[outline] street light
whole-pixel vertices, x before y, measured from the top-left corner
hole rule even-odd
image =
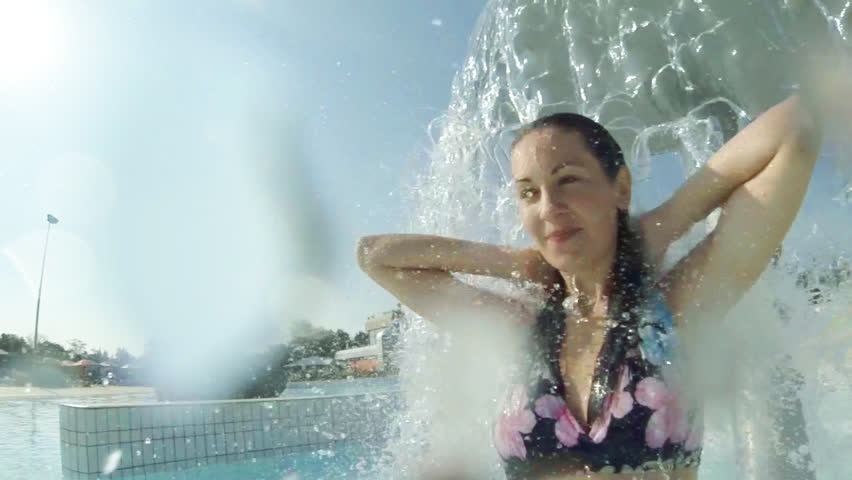
[[[37,300],[35,323],[35,328],[33,350],[33,354],[36,354],[38,343],[38,327],[40,304],[46,256],[49,237],[50,229],[51,225],[58,223],[58,219],[49,213],[47,217],[48,226],[43,256]]]

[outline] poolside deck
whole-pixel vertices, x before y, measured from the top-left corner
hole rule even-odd
[[[146,395],[154,395],[154,389],[150,387],[132,386],[102,386],[80,387],[57,388],[51,389],[31,387],[16,387],[0,386],[0,401],[7,400],[31,400],[58,398],[97,397],[125,396]]]

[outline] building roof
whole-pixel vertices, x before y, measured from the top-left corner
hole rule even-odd
[[[382,349],[381,345],[377,344],[360,347],[357,347],[339,351],[335,353],[335,360],[348,360],[376,356],[380,356]]]
[[[328,366],[333,364],[333,360],[329,358],[320,357],[316,356],[312,356],[301,359],[286,365],[284,368],[296,368],[315,367]]]
[[[368,332],[374,330],[388,327],[392,324],[394,319],[394,315],[393,311],[389,311],[370,316],[365,323],[365,327]]]

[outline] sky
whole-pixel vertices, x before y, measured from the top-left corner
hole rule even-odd
[[[303,317],[329,329],[360,330],[369,315],[394,308],[396,300],[371,284],[354,263],[354,243],[364,234],[404,230],[408,218],[394,195],[422,169],[427,124],[448,106],[451,84],[484,1],[399,2],[394,0],[289,2],[242,0],[203,3],[161,1],[23,2],[0,4],[0,283],[0,331],[32,336],[48,212],[60,219],[49,236],[38,335],[63,344],[74,338],[111,352],[122,346],[139,355],[152,334],[196,341],[234,338],[258,348],[285,340],[289,322]]]
[[[447,107],[452,79],[465,57],[467,45],[484,0],[409,2],[395,0],[286,2],[263,0],[196,2],[146,0],[71,2],[0,2],[0,331],[29,336],[33,333],[38,285],[49,212],[61,220],[51,229],[45,268],[38,335],[63,344],[75,338],[113,353],[119,346],[141,355],[149,338],[157,337],[214,348],[228,344],[254,351],[286,340],[289,324],[302,318],[329,329],[360,330],[369,315],[392,309],[397,302],[360,272],[354,261],[354,246],[361,235],[407,230],[409,219],[401,193],[426,166],[427,125]],[[791,237],[801,243],[846,238],[851,211],[828,200],[843,179],[829,161],[821,162]],[[672,162],[665,174],[635,186],[643,208],[652,207],[673,191],[684,176],[669,156],[656,161]]]

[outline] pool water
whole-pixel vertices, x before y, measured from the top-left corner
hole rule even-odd
[[[238,463],[209,465],[187,469],[182,471],[147,474],[141,476],[121,477],[135,480],[309,480],[338,479],[366,480],[375,478],[373,471],[378,449],[372,449],[363,445],[352,443],[338,448],[334,451],[322,450],[253,459]]]
[[[95,397],[79,397],[71,399],[7,400],[0,401],[0,468],[0,479],[21,479],[62,480],[59,417],[59,403],[83,403],[91,405],[128,403],[154,401],[153,396],[135,396]]]
[[[59,403],[89,404],[119,404],[152,401],[153,398],[134,396],[135,397],[86,398],[7,401],[0,401],[0,472],[0,480],[30,479],[47,480],[64,480],[61,467],[59,428]],[[203,465],[180,471],[153,473],[135,476],[119,476],[138,480],[202,480],[278,480],[333,479],[344,478],[358,480],[373,478],[371,474],[379,448],[370,448],[361,444],[344,444],[333,451],[324,450],[250,459],[240,463]]]

